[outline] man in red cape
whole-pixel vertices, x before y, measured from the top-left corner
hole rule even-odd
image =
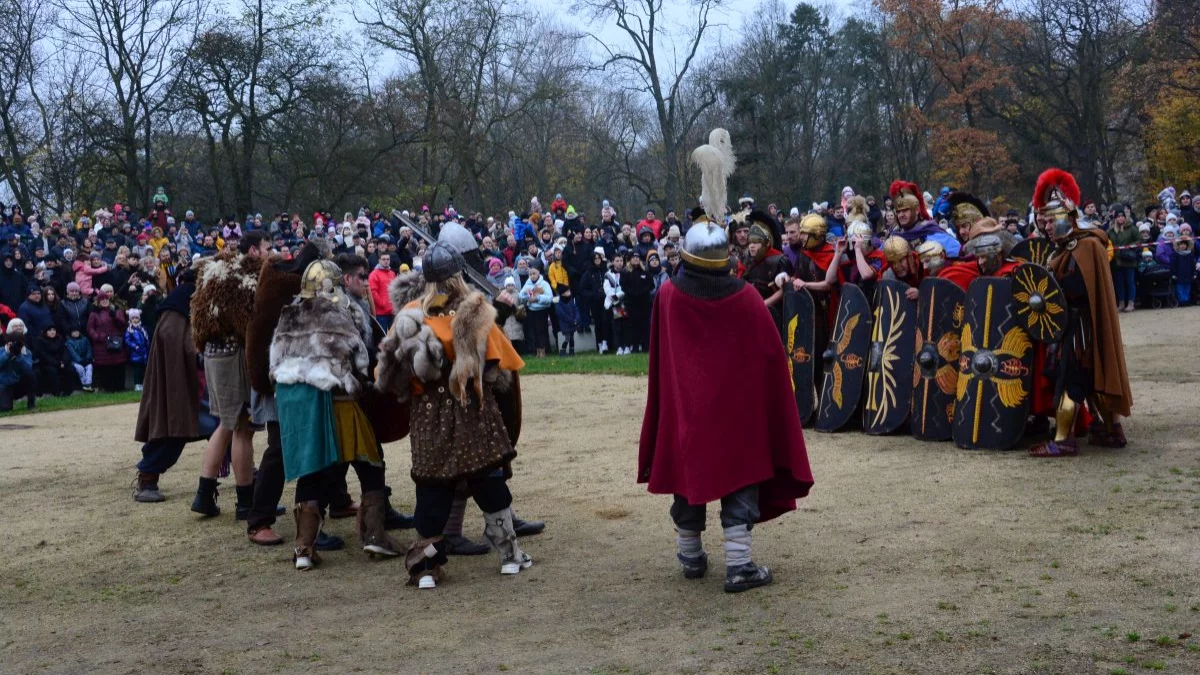
[[[748,284],[729,275],[728,238],[718,223],[724,204],[724,177],[733,169],[727,134],[718,130],[709,137],[725,147],[703,146],[692,154],[704,174],[705,193],[701,198],[709,213],[699,212],[685,238],[682,271],[657,294],[651,334],[649,388],[640,442],[638,483],[647,483],[650,493],[674,495],[671,513],[677,529],[678,558],[686,578],[700,578],[707,569],[707,556],[702,547],[706,503],[720,499],[726,568],[725,591],[738,592],[771,583],[771,572],[751,560],[751,530],[756,523],[768,521],[796,508],[796,499],[806,496],[813,483],[800,421],[787,368],[787,358],[774,321],[759,294]]]

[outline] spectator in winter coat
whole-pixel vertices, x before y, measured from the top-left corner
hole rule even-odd
[[[13,257],[9,255],[5,255],[0,266],[0,304],[4,304],[15,310],[25,300],[28,283]]]
[[[1140,251],[1136,246],[1140,240],[1139,231],[1129,223],[1123,211],[1118,211],[1107,234],[1115,250],[1114,260],[1112,266],[1118,309],[1124,312],[1133,311],[1137,296],[1136,287],[1136,273]]]
[[[652,233],[655,242],[662,237],[662,233],[663,225],[662,221],[657,219],[654,209],[649,209],[646,214],[646,217],[637,223],[637,232],[640,240],[643,227],[648,227]]]
[[[40,286],[33,284],[28,287],[27,300],[21,304],[18,310],[18,316],[25,324],[31,336],[41,336],[46,327],[54,325],[54,317],[52,312],[43,301],[43,292]]]
[[[60,301],[55,319],[61,335],[69,335],[75,328],[82,332],[86,327],[87,313],[90,307],[90,301],[82,295],[79,284],[72,282],[67,285],[66,297]]]
[[[397,275],[391,266],[392,262],[390,253],[383,253],[378,256],[378,262],[368,277],[368,286],[375,313],[376,318],[385,331],[389,330],[395,313],[388,292],[388,288]]]
[[[87,332],[93,351],[95,370],[95,384],[104,391],[125,391],[125,381],[124,368],[127,361],[127,355],[124,344],[124,335],[127,324],[125,312],[112,305],[112,292],[106,288],[97,292],[96,303],[88,317]]]
[[[88,257],[87,262],[75,260],[73,264],[73,268],[75,275],[75,281],[80,287],[82,294],[89,298],[95,294],[95,278],[108,272],[110,268],[102,262],[100,251],[93,251]]]
[[[127,313],[128,325],[125,330],[124,343],[129,355],[129,362],[132,366],[134,377],[135,391],[142,391],[142,386],[144,379],[145,369],[149,354],[149,336],[141,320],[142,312],[138,309],[129,309]]]
[[[31,345],[35,378],[38,392],[55,396],[69,395],[72,385],[74,374],[66,348],[64,339],[57,333],[57,327],[52,324],[44,329],[41,334],[33,338]]]
[[[558,297],[555,306],[559,330],[564,339],[559,348],[559,357],[575,356],[575,334],[578,328],[579,309],[576,304],[576,300],[572,293],[570,285],[562,285],[557,288]]]
[[[1184,191],[1179,198],[1179,214],[1181,219],[1190,226],[1194,231],[1200,228],[1200,212],[1195,207],[1193,197],[1189,191]]]
[[[606,257],[603,246],[596,246],[593,250],[591,262],[581,277],[575,303],[582,305],[581,309],[589,314],[595,327],[595,337],[598,353],[605,354],[613,341],[612,330],[612,314],[604,306],[605,300],[604,281],[607,270]]]
[[[570,277],[563,262],[563,249],[556,245],[552,250],[550,256],[551,262],[550,262],[547,275],[550,286],[557,293],[561,292],[558,290],[563,287],[570,288]]]
[[[73,368],[81,384],[82,391],[93,392],[92,382],[93,378],[93,353],[90,341],[81,329],[76,328],[71,330],[66,341],[66,348]]]
[[[9,324],[9,334],[3,341],[3,345],[0,349],[0,411],[12,411],[14,399],[26,397],[28,409],[34,409],[36,402],[36,384],[34,376],[32,355],[25,343],[26,336],[23,326],[13,326],[21,321],[17,318]]]
[[[544,357],[549,345],[549,315],[553,302],[553,291],[550,285],[536,268],[530,268],[529,277],[519,294],[519,300],[526,305],[529,317],[530,330],[534,334],[525,336],[539,358]]]
[[[650,226],[639,226],[638,233],[638,241],[633,248],[634,251],[643,262],[651,251],[657,251],[657,240]]]

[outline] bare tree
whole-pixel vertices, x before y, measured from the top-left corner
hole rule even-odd
[[[573,10],[594,20],[613,21],[622,35],[622,44],[611,44],[596,33],[587,33],[603,53],[602,70],[614,72],[623,86],[649,97],[657,120],[658,134],[652,143],[661,145],[664,175],[663,186],[664,209],[681,208],[680,169],[683,153],[682,144],[701,115],[718,100],[715,86],[703,81],[699,89],[703,91],[688,105],[684,105],[685,90],[711,55],[702,50],[702,45],[715,43],[709,32],[713,26],[713,14],[721,5],[721,0],[694,0],[690,7],[695,21],[685,28],[673,30],[664,10],[664,0],[578,0]]]
[[[0,131],[3,135],[0,156],[0,174],[11,190],[17,203],[27,211],[32,207],[35,196],[30,164],[31,156],[37,150],[36,129],[32,127],[29,112],[29,85],[35,78],[39,60],[36,52],[44,32],[44,6],[35,0],[0,0],[0,24],[6,26],[8,38],[4,58],[0,60]]]
[[[92,56],[100,77],[88,83],[97,88],[96,97],[111,101],[114,121],[111,135],[106,139],[116,171],[125,179],[125,198],[145,210],[149,205],[151,182],[154,118],[168,104],[170,89],[182,64],[175,49],[177,45],[190,43],[206,9],[205,0],[53,0],[60,11],[59,29],[72,47]]]

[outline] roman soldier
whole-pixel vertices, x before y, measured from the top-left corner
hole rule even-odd
[[[776,282],[776,278],[781,274],[788,274],[791,270],[790,265],[785,255],[774,246],[779,242],[774,222],[768,215],[759,210],[744,212],[745,219],[749,222],[748,249],[749,258],[741,278],[751,285],[761,297],[777,323],[781,321],[782,315],[780,309],[783,292]],[[739,213],[735,218],[743,217]]]
[[[847,214],[846,239],[838,243],[839,253],[844,245],[851,247],[853,251],[847,253],[842,264],[842,276],[846,282],[855,284],[861,287],[868,298],[872,298],[874,286],[888,267],[887,259],[883,252],[876,248],[872,229],[868,221],[865,199],[860,196],[854,196],[849,199],[850,208]]]
[[[960,249],[960,242],[954,237],[940,228],[930,217],[923,197],[918,186],[914,183],[897,180],[892,183],[889,192],[892,199],[897,221],[897,225],[889,235],[899,236],[908,241],[910,245],[917,246],[927,241],[932,241],[940,244],[950,259],[958,257]]]
[[[721,226],[726,178],[734,164],[727,132],[717,129],[710,136],[710,142],[691,154],[703,173],[702,211],[698,209],[685,239],[682,268],[678,276],[659,290],[653,316],[648,395],[640,441],[637,482],[647,483],[649,492],[674,496],[670,511],[677,532],[677,556],[686,579],[703,578],[709,565],[701,537],[706,525],[706,503],[720,500],[724,539],[726,592],[740,592],[772,582],[772,573],[752,560],[752,527],[795,509],[796,499],[806,496],[813,483],[784,350],[776,327],[759,294],[743,281],[731,276],[727,231]],[[745,414],[734,417],[711,414],[732,404],[734,400]],[[695,395],[687,400],[677,395],[681,390]],[[737,352],[742,357],[729,360],[728,354]]]
[[[982,201],[970,193],[962,192],[953,192],[948,196],[949,213],[960,242],[966,244],[971,238],[971,227],[981,219],[990,217],[990,210]]]
[[[1100,229],[1081,223],[1079,210],[1080,191],[1073,176],[1059,169],[1049,169],[1039,177],[1033,199],[1039,219],[1052,222],[1052,241],[1056,247],[1049,265],[1064,293],[1068,312],[1063,339],[1050,350],[1048,372],[1055,373],[1055,431],[1053,439],[1036,444],[1029,453],[1037,457],[1071,456],[1079,452],[1075,436],[1075,421],[1086,402],[1098,413],[1099,419],[1090,426],[1089,443],[1101,447],[1124,447],[1126,440],[1120,419],[1130,414],[1132,402],[1114,288],[1109,267],[1107,235]]]
[[[736,265],[733,271],[735,275],[739,274],[744,268],[748,268],[751,262],[751,257],[749,251],[749,235],[750,231],[749,210],[742,210],[732,216],[729,221],[728,228],[730,244],[730,258],[736,261]]]
[[[966,291],[972,281],[979,276],[978,265],[973,261],[949,261],[941,244],[933,241],[927,241],[918,246],[917,252],[926,276],[932,276],[948,279]]]
[[[894,279],[902,281],[910,287],[905,296],[912,300],[917,300],[919,294],[918,289],[925,275],[925,269],[921,262],[919,255],[913,250],[906,239],[896,236],[890,236],[883,242],[882,251],[888,263],[888,267],[884,274],[885,279]]]

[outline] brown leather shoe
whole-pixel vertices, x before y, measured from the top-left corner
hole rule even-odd
[[[262,526],[248,531],[248,537],[249,541],[257,545],[264,546],[271,546],[283,544],[284,539],[274,532],[270,526]]]
[[[352,501],[346,505],[341,507],[335,507],[330,504],[329,511],[329,519],[338,519],[353,518],[357,516],[360,508],[359,504]]]

